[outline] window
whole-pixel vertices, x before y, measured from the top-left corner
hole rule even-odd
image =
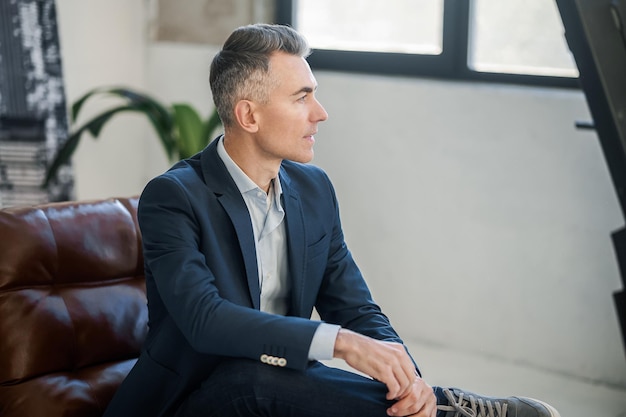
[[[486,72],[498,72],[541,75],[551,75],[569,77],[578,77],[578,72],[563,35],[563,26],[556,3],[552,1],[540,0],[474,0],[470,16],[470,29],[468,65],[474,70]]]
[[[320,0],[298,0],[295,26],[305,35],[315,49],[324,49],[425,54],[441,54],[442,48],[443,0],[416,1],[412,0],[390,0],[382,1],[376,0],[354,1]]]
[[[578,88],[578,71],[565,41],[561,19],[555,2],[543,0],[284,0],[277,0],[278,22],[292,25],[306,36],[314,50],[309,60],[313,68],[344,71],[486,81]]]

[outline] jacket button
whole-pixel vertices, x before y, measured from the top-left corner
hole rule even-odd
[[[277,365],[281,367],[285,367],[287,363],[286,359],[284,358],[279,358],[277,364]]]

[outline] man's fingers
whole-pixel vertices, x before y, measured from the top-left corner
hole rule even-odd
[[[402,398],[411,392],[413,383],[416,376],[416,372],[413,364],[402,345],[394,344],[390,344],[385,347],[389,349],[387,356],[383,358],[377,365],[377,372],[378,376],[375,378],[386,385],[388,390],[386,398],[389,400],[396,400]]]
[[[342,328],[339,332],[335,344],[334,356],[343,359],[354,368],[385,384],[388,390],[387,399],[392,400],[405,396],[411,389],[411,385],[415,377],[415,370],[414,365],[403,345],[396,343],[376,340]]]
[[[391,366],[388,364],[383,364],[383,370],[381,370],[381,376],[378,380],[386,385],[388,390],[386,397],[389,400],[393,400],[397,399],[401,397],[405,391],[407,383],[404,373],[398,372],[399,366]]]
[[[412,391],[412,385],[414,384],[416,376],[415,368],[412,367],[412,362],[409,361],[410,363],[408,367],[404,364],[401,363],[396,366],[390,367],[393,371],[389,380],[383,381],[386,384],[389,391],[386,398],[390,400],[403,398]]]
[[[421,378],[417,377],[411,387],[411,392],[401,399],[400,399],[388,409],[388,415],[395,416],[435,417],[436,413],[436,399],[432,387],[425,383]]]

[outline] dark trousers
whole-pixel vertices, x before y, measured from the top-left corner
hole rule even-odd
[[[356,374],[342,370],[328,367],[318,362],[314,362],[304,371],[298,371],[266,365],[256,361],[237,359],[229,359],[220,364],[203,385],[189,396],[178,411],[175,417],[250,417],[254,416],[275,417],[384,417],[392,402],[385,399],[387,390],[384,384]],[[434,388],[439,403],[444,401],[439,388]]]

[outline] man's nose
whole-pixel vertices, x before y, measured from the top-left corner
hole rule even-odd
[[[316,108],[314,113],[315,117],[315,120],[318,122],[324,121],[328,119],[328,114],[324,108],[318,100],[317,99],[315,100]]]

